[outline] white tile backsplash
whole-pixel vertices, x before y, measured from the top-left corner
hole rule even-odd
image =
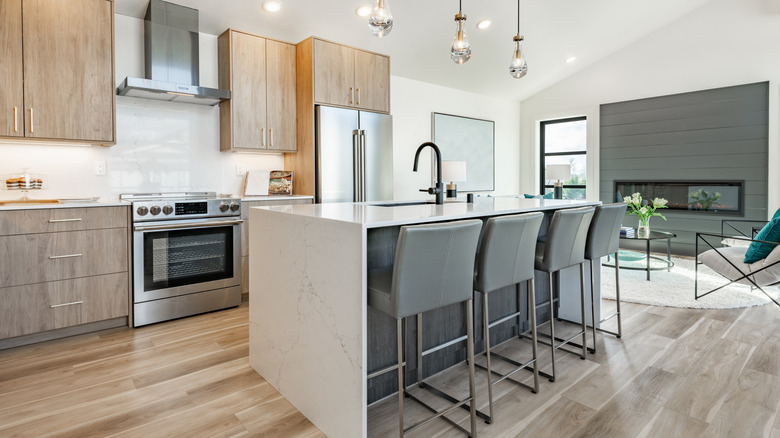
[[[46,190],[30,193],[30,197],[45,198],[70,197],[89,197],[114,198],[122,193],[195,190],[239,194],[242,188],[243,177],[236,175],[236,167],[239,162],[245,170],[284,169],[283,156],[279,154],[247,154],[219,152],[219,108],[117,96],[117,145],[108,148],[77,146],[65,144],[31,144],[23,142],[0,142],[0,173],[20,171],[24,168],[48,175],[45,182]],[[97,160],[107,161],[106,176],[94,176],[94,167]],[[18,191],[0,191],[0,199],[12,199],[22,196]]]

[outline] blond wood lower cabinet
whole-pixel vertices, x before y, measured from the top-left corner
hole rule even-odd
[[[7,338],[125,316],[128,314],[128,297],[127,292],[128,272],[121,273],[35,284],[0,289],[0,338]]]
[[[128,271],[127,248],[127,230],[123,228],[56,233],[42,233],[0,237],[0,287],[5,287]]]
[[[85,208],[61,208],[0,211],[0,236],[9,235],[41,233],[48,233],[113,228],[125,228],[128,224],[128,207],[87,207]]]

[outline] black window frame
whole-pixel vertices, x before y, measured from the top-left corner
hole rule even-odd
[[[583,155],[587,155],[587,146],[585,151],[578,152],[561,152],[545,153],[545,127],[549,125],[579,121],[587,121],[587,115],[567,118],[541,121],[540,126],[540,193],[544,194],[547,188],[553,188],[553,185],[545,185],[545,166],[546,162],[545,158],[548,156],[560,156]],[[586,189],[586,185],[578,184],[564,184],[562,188]]]

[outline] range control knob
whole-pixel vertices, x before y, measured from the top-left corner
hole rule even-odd
[[[173,214],[173,207],[169,205],[167,205],[163,207],[163,213],[166,215],[170,215],[172,212]]]
[[[150,213],[155,216],[160,214],[161,210],[162,209],[158,206],[152,206],[150,209]]]
[[[239,210],[240,208],[240,204],[234,202],[230,204],[230,210],[234,212]]]
[[[137,214],[140,216],[145,216],[149,211],[147,207],[145,206],[139,206],[137,210]]]
[[[230,207],[227,203],[221,203],[219,207],[220,211],[223,212],[223,213],[228,211]]]

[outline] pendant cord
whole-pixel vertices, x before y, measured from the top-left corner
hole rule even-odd
[[[459,12],[462,12],[462,0],[459,0]]]
[[[518,0],[517,17],[517,35],[519,35],[519,30],[520,12],[520,0]]]

